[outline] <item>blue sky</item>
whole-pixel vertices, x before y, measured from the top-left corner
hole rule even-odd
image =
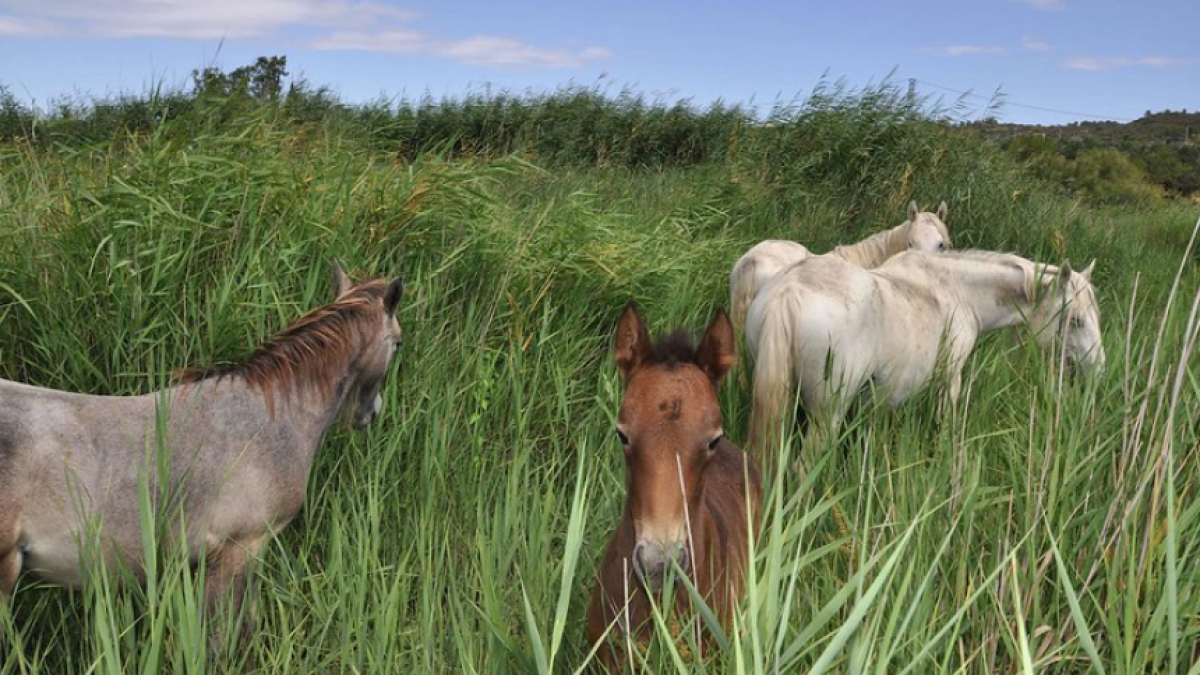
[[[44,107],[55,98],[145,92],[154,82],[184,88],[193,69],[211,65],[227,70],[252,62],[258,55],[287,55],[290,74],[330,87],[346,101],[363,103],[383,96],[458,95],[483,88],[544,91],[565,84],[630,86],[651,96],[684,97],[701,104],[717,99],[762,105],[807,94],[824,76],[860,86],[891,76],[904,85],[914,77],[919,91],[953,101],[964,91],[976,117],[994,91],[1004,92],[1003,120],[1026,123],[1064,123],[1089,119],[1133,120],[1148,110],[1200,110],[1200,0],[887,0],[795,2],[724,2],[607,0],[603,2],[442,0],[0,0],[0,82],[24,103]]]

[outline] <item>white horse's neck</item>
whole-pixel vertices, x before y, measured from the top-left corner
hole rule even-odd
[[[985,332],[1027,322],[1035,309],[1036,296],[1041,292],[1034,288],[1040,277],[1035,264],[1018,256],[1003,254],[987,254],[975,256],[950,253],[927,256],[930,271],[935,278],[930,282],[946,290],[951,290],[959,302],[967,305],[977,318],[980,330]]]
[[[854,244],[840,245],[833,250],[833,254],[838,256],[859,267],[866,268],[876,267],[895,254],[907,249],[909,231],[912,225],[911,221],[907,221],[889,230],[876,233]]]

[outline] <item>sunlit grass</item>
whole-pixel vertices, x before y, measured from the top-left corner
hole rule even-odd
[[[253,667],[263,673],[574,672],[590,659],[582,630],[594,572],[625,498],[624,463],[611,431],[621,391],[609,355],[611,329],[625,301],[638,299],[657,333],[680,325],[698,329],[725,297],[728,268],[748,245],[766,236],[799,238],[819,250],[902,218],[888,206],[868,215],[809,185],[811,199],[781,199],[742,165],[644,172],[552,168],[521,160],[396,162],[340,137],[298,137],[253,117],[229,133],[200,135],[183,145],[163,134],[90,149],[0,149],[0,374],[36,384],[95,393],[148,392],[177,367],[239,357],[292,318],[329,299],[326,260],[335,255],[363,273],[406,275],[402,363],[385,388],[385,413],[366,433],[333,432],[317,454],[304,513],[266,549],[259,571],[257,631],[244,648],[212,665],[199,616],[203,587],[162,535],[177,523],[146,511],[145,545],[155,563],[144,586],[93,569],[84,594],[46,588],[27,578],[0,620],[8,644],[0,673],[180,673]],[[1197,453],[1200,384],[1194,369],[1196,267],[1188,261],[1172,286],[1196,214],[1172,204],[1150,213],[1095,210],[1051,200],[1014,201],[1011,193],[947,179],[923,190],[948,199],[956,243],[1014,250],[1044,260],[1095,258],[1110,367],[1093,381],[1059,381],[1052,356],[1007,333],[986,339],[967,368],[963,397],[953,414],[939,415],[936,389],[896,411],[866,405],[825,448],[799,448],[798,434],[785,438],[783,466],[800,456],[808,472],[766,475],[767,492],[744,604],[723,653],[706,656],[666,618],[639,656],[648,670],[730,672],[1193,672],[1200,635],[1200,510]],[[721,392],[729,437],[744,439],[750,396],[735,372]],[[882,202],[903,204],[911,192],[900,184]]]

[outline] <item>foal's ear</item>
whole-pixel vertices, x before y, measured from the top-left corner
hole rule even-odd
[[[630,301],[627,305],[617,325],[614,348],[614,361],[621,371],[623,379],[627,380],[633,371],[649,356],[651,348],[649,333],[637,310],[636,302]]]
[[[908,205],[907,216],[909,222],[915,222],[916,219],[919,213],[918,207],[916,201],[912,200]]]
[[[383,300],[385,311],[390,316],[394,316],[403,297],[404,289],[404,283],[402,277],[397,277],[387,287]]]
[[[724,309],[718,308],[704,335],[698,348],[698,353],[701,367],[706,371],[714,385],[718,385],[737,360],[735,336],[732,325]]]
[[[948,208],[947,204],[943,199],[939,204],[936,214],[939,220],[945,222],[948,212]]]
[[[351,284],[340,263],[336,258],[331,258],[331,269],[335,300],[350,289]]]

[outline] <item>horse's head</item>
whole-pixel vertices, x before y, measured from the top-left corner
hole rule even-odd
[[[951,241],[948,229],[944,222],[948,209],[945,201],[941,202],[936,213],[920,212],[915,201],[911,201],[908,208],[908,249],[929,252],[941,252],[951,248]]]
[[[399,277],[385,284],[379,280],[353,286],[335,259],[332,268],[336,299],[340,301],[362,295],[363,301],[371,303],[376,311],[368,314],[376,324],[361,332],[362,342],[356,358],[351,364],[347,385],[348,389],[342,404],[341,413],[355,429],[364,428],[374,420],[382,407],[381,389],[392,357],[402,340],[402,332],[396,317],[396,312],[403,295],[403,281]]]
[[[1031,323],[1041,344],[1060,345],[1068,365],[1073,372],[1089,373],[1100,370],[1106,361],[1101,336],[1099,308],[1090,279],[1094,266],[1094,261],[1081,271],[1074,271],[1066,261],[1056,272],[1051,268],[1043,277],[1046,294],[1035,310]]]
[[[676,333],[653,344],[634,303],[630,302],[620,320],[615,338],[614,359],[625,381],[625,393],[618,415],[616,432],[625,453],[627,473],[627,514],[632,518],[636,540],[632,564],[647,585],[657,589],[672,561],[686,570],[692,562],[690,523],[700,506],[707,466],[723,439],[722,418],[717,396],[717,386],[736,359],[733,328],[724,312],[718,309],[697,348],[685,334]]]

